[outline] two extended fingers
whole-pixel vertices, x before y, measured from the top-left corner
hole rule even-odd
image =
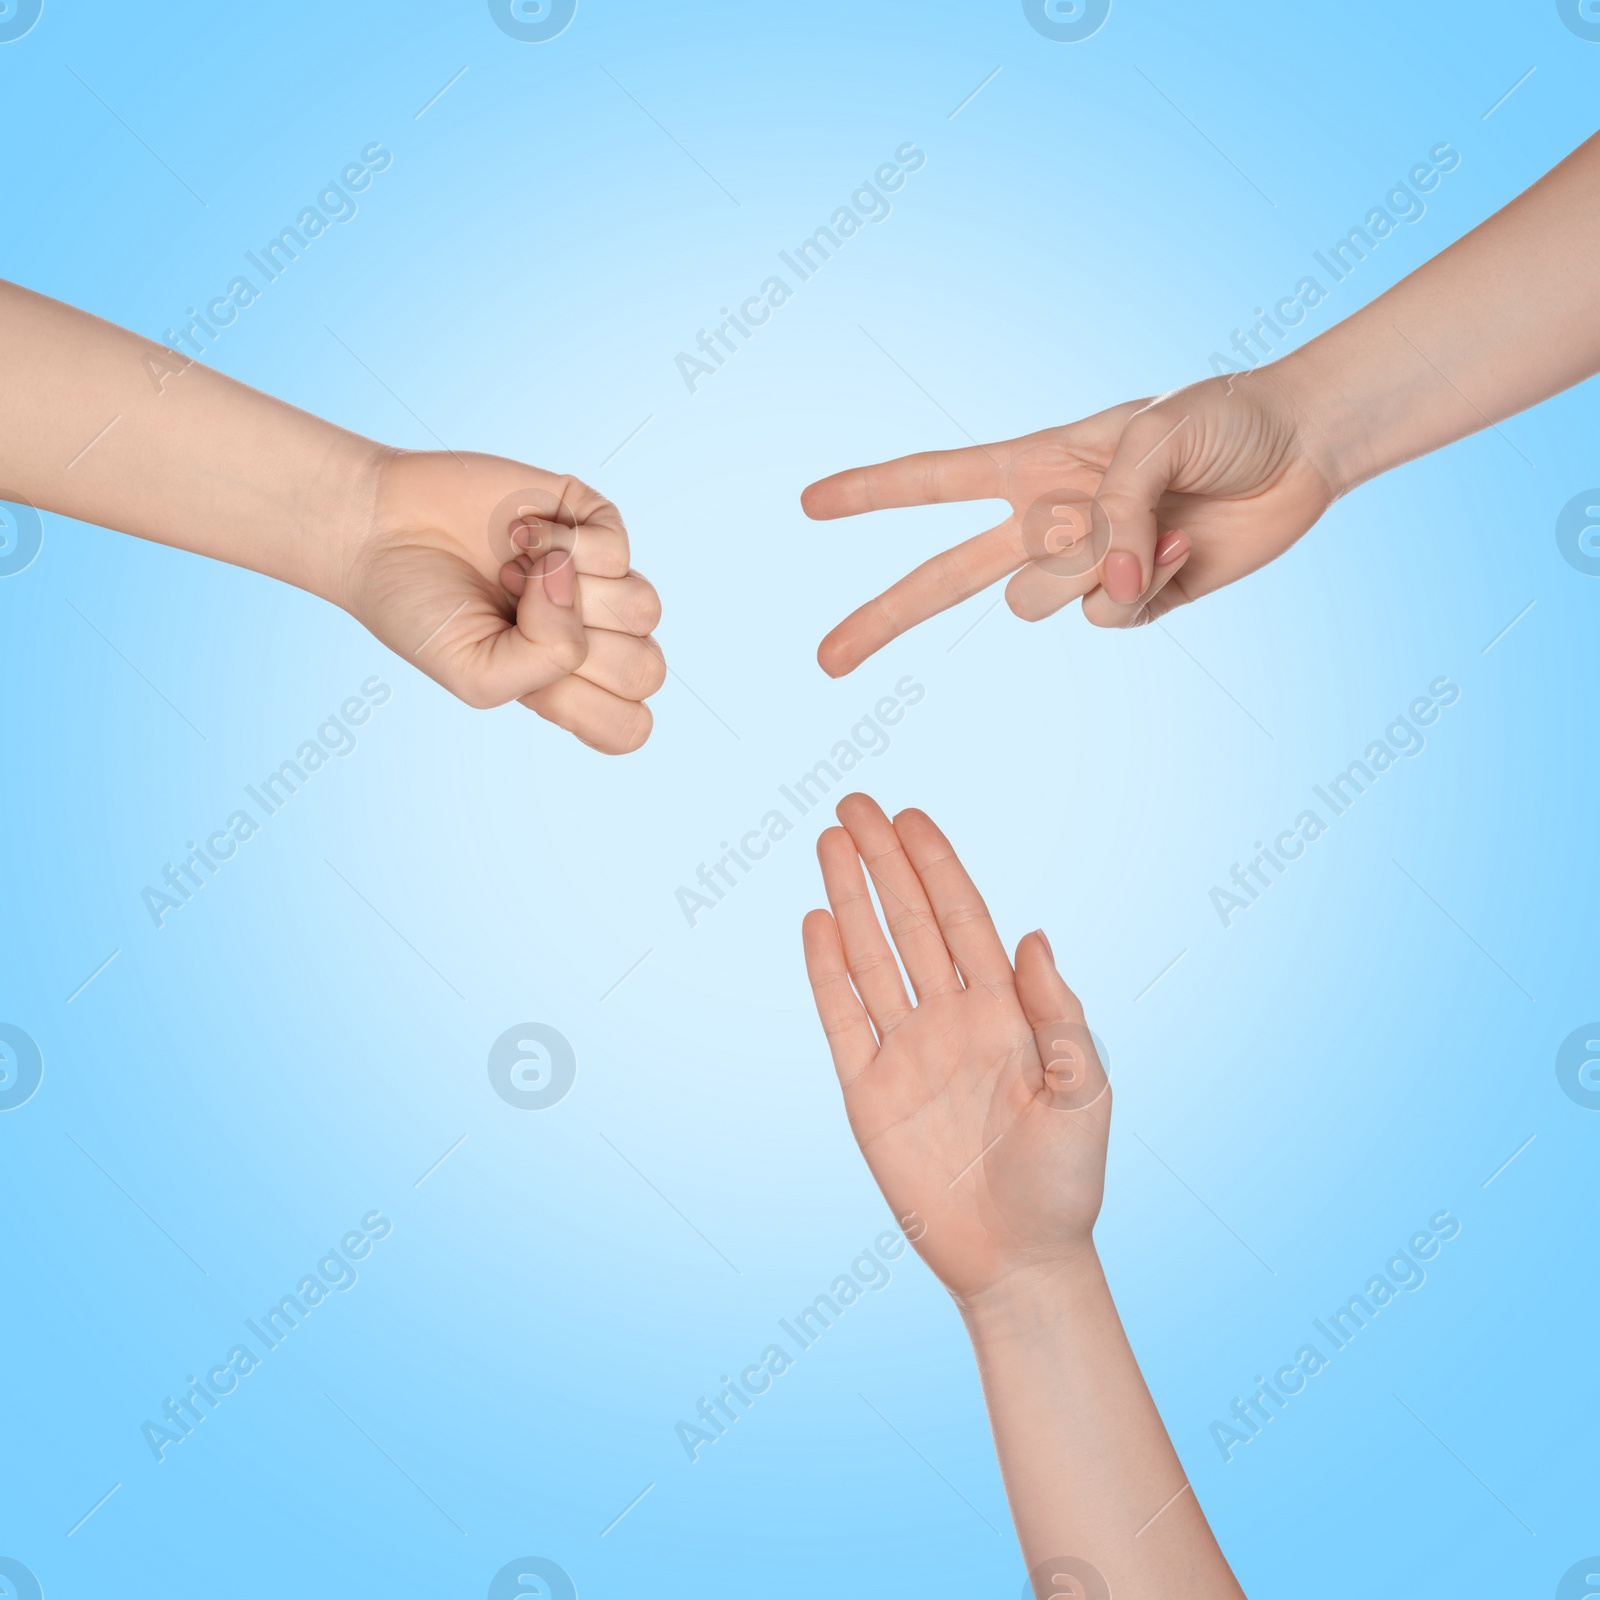
[[[825,637],[818,649],[818,661],[830,676],[842,676],[901,633],[1012,573],[1005,597],[1014,613],[1026,620],[1040,620],[1081,596],[1087,619],[1101,626],[1128,626],[1182,603],[1170,597],[1158,609],[1151,604],[1189,555],[1187,544],[1175,546],[1176,529],[1160,530],[1156,509],[1188,448],[1189,417],[1173,402],[1155,401],[1134,412],[1125,422],[1093,503],[1109,526],[1107,547],[1099,560],[1078,574],[1061,561],[1040,560],[1023,539],[1021,507],[1003,523],[927,561],[845,619]],[[840,473],[810,485],[802,494],[802,507],[813,519],[832,519],[872,510],[1006,495],[1015,443],[943,452],[925,452]]]
[[[818,649],[818,661],[830,676],[842,676],[903,632],[998,581],[1025,559],[1013,517],[934,557],[851,614],[827,635]],[[803,509],[813,520],[832,520],[874,510],[1003,497],[1012,446],[998,444],[915,454],[842,472],[809,485],[800,496]]]

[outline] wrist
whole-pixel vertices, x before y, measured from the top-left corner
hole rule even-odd
[[[957,1300],[970,1338],[981,1359],[985,1352],[1001,1346],[1055,1340],[1066,1322],[1109,1299],[1109,1289],[1091,1237],[1076,1251],[1046,1263],[1036,1263],[1014,1269],[980,1293]]]
[[[1375,447],[1373,398],[1354,393],[1329,358],[1314,341],[1259,370],[1259,376],[1270,384],[1278,404],[1291,416],[1305,458],[1327,484],[1334,500],[1385,469]]]
[[[288,580],[349,611],[350,579],[372,534],[380,487],[387,463],[401,452],[361,436],[337,430],[313,468],[304,489],[298,546],[304,561],[304,573]]]

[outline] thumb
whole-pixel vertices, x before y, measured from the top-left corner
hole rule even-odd
[[[1156,510],[1162,495],[1177,472],[1187,445],[1188,414],[1178,414],[1175,406],[1157,402],[1129,419],[1096,496],[1110,523],[1110,543],[1101,565],[1101,587],[1111,607],[1100,607],[1091,619],[1103,626],[1126,626],[1137,613],[1139,601],[1153,580],[1158,531]]]
[[[588,645],[580,615],[577,568],[572,550],[558,548],[534,560],[518,599],[515,627],[506,629],[496,640],[495,676],[505,682],[507,699],[522,697],[574,672],[586,660]]]
[[[1016,949],[1015,988],[1042,1064],[1042,1087],[1053,1109],[1080,1110],[1096,1103],[1110,1086],[1078,998],[1059,975],[1047,937],[1040,930],[1025,936]]]

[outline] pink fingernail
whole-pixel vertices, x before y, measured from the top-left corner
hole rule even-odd
[[[1053,949],[1047,936],[1042,928],[1035,930],[1038,937],[1043,944],[1053,964],[1054,960]]]
[[[1128,550],[1111,551],[1105,559],[1102,582],[1107,593],[1116,604],[1130,604],[1137,600],[1144,587],[1141,566],[1138,557]]]
[[[545,559],[543,574],[544,591],[548,599],[558,606],[565,608],[574,607],[576,591],[576,567],[570,552],[558,551]]]
[[[1189,551],[1190,543],[1186,532],[1180,529],[1174,529],[1161,536],[1157,543],[1154,559],[1156,567],[1167,565],[1179,559]]]
[[[544,541],[544,529],[540,523],[519,523],[511,530],[511,542],[517,548],[529,551],[542,549]]]

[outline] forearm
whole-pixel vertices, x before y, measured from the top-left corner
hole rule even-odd
[[[1336,490],[1342,492],[1390,468],[1508,417],[1600,371],[1600,298],[1594,291],[1593,263],[1600,254],[1600,141],[1598,134],[1488,220],[1366,307],[1274,365],[1276,376],[1288,385],[1311,447]]]
[[[1119,1600],[1149,1596],[1238,1597],[1241,1593],[1200,1510],[1130,1349],[1098,1260],[1090,1250],[1069,1268],[1009,1289],[966,1311],[1013,1518],[1029,1570],[1052,1558],[1075,1558],[1096,1567]]]
[[[340,593],[342,555],[370,512],[380,451],[372,442],[289,406],[117,326],[9,283],[0,284],[0,496],[257,570],[333,599]]]

